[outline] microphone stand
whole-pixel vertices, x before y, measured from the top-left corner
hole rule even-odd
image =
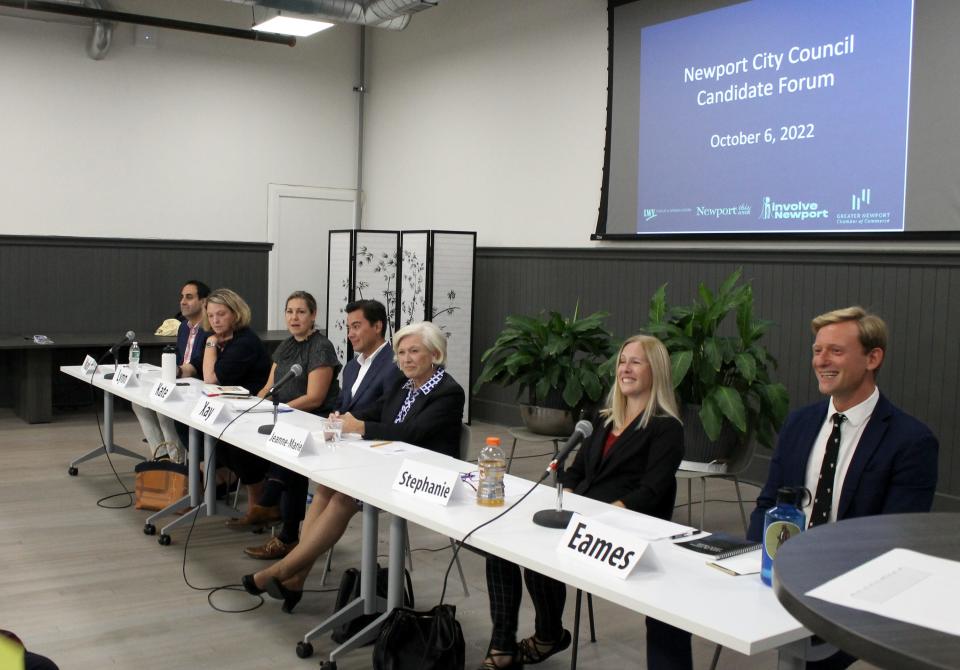
[[[563,470],[563,462],[557,464],[554,474],[555,478],[557,493],[556,505],[555,509],[540,510],[534,514],[533,519],[535,524],[550,528],[565,529],[568,525],[573,513],[572,511],[562,509],[562,504],[563,488],[561,482],[561,477]]]
[[[117,346],[113,346],[108,350],[107,354],[111,354],[114,362],[114,369],[115,371],[118,367],[117,351],[118,347]],[[115,372],[106,373],[103,378],[106,380],[111,380],[115,377]],[[106,354],[103,355],[106,357]]]
[[[267,435],[271,434],[278,420],[278,411],[279,401],[276,393],[272,393],[273,409],[273,423],[261,425],[258,429],[258,433]]]

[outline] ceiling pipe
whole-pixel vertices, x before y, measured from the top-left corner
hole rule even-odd
[[[87,55],[94,60],[102,60],[106,55],[112,43],[113,23],[101,20],[95,20],[93,23],[90,38],[87,44]],[[82,0],[83,5],[98,10],[103,10],[100,0]]]
[[[54,2],[37,0],[0,0],[0,7],[4,7],[78,17],[89,18],[95,21],[126,23],[226,37],[230,37],[290,46],[296,46],[296,37],[289,36],[178,20],[99,9],[85,6],[67,5]]]

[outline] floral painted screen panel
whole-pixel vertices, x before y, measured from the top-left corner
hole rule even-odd
[[[350,298],[350,250],[353,231],[331,231],[329,235],[328,256],[327,311],[327,336],[334,346],[341,364],[346,365],[348,352],[345,313],[344,309]]]
[[[399,244],[399,232],[385,231],[361,231],[356,231],[354,281],[354,300],[369,299],[380,301],[386,308],[388,321],[385,337],[389,341],[394,331],[393,327],[396,322],[398,292],[397,259]]]
[[[401,276],[400,319],[400,327],[427,319],[426,307],[428,243],[429,237],[428,231],[421,232],[403,232],[401,238]]]

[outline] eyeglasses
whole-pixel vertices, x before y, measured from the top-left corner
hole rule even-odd
[[[475,491],[477,491],[477,487],[475,483],[479,477],[479,471],[471,471],[473,472],[460,473],[460,480],[469,486]]]

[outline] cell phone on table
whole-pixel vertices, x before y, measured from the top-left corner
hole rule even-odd
[[[176,385],[176,386],[180,387],[183,386],[187,386],[191,385],[187,382],[177,382]]]

